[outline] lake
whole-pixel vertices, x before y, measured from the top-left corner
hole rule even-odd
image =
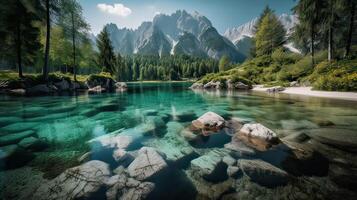
[[[92,95],[84,94],[41,97],[18,97],[0,96],[0,105],[0,198],[5,199],[34,199],[37,188],[44,185],[61,184],[48,181],[58,178],[65,170],[93,160],[99,160],[109,171],[101,177],[118,175],[125,177],[126,170],[142,155],[149,155],[160,164],[158,168],[153,168],[156,174],[144,174],[146,178],[136,178],[134,186],[117,186],[118,193],[115,197],[127,198],[134,196],[138,199],[133,193],[148,193],[140,197],[149,199],[316,199],[357,198],[355,191],[357,172],[357,102],[278,94],[230,91],[193,91],[188,88],[191,83],[129,83],[127,91]],[[281,138],[288,137],[309,150],[311,157],[304,154],[291,159],[292,154],[289,145],[279,144],[266,151],[259,151],[243,145],[247,150],[234,150],[227,148],[226,144],[231,142],[232,134],[224,132],[189,141],[183,137],[182,132],[196,119],[208,111],[216,112],[226,120],[236,119],[242,123],[259,123],[272,130]],[[94,199],[105,199],[113,185],[102,183],[82,190],[75,195],[67,193],[62,194],[69,198]],[[262,169],[255,170],[256,165],[244,167],[252,163],[242,161],[256,160],[264,162]],[[106,143],[96,138],[109,134],[114,137],[105,139]],[[239,170],[233,175],[227,175],[227,168]],[[124,145],[119,151],[113,146],[113,141],[117,146]],[[114,140],[118,135],[121,139],[117,144]],[[144,180],[156,186],[143,184]],[[51,196],[46,199],[55,199],[59,196]],[[229,165],[227,159],[237,164]],[[42,195],[49,190],[45,186]],[[127,177],[124,182],[134,181]],[[153,147],[148,149],[142,147]]]

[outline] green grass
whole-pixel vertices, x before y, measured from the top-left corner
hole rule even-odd
[[[267,87],[276,86],[280,86],[289,87],[289,82],[296,81],[313,86],[313,88],[317,90],[340,91],[357,91],[357,59],[354,55],[347,59],[343,59],[331,62],[327,61],[327,51],[322,51],[315,54],[315,65],[313,65],[310,55],[303,56],[295,53],[286,52],[282,49],[278,49],[270,56],[261,56],[248,60],[241,64],[235,66],[230,70],[223,72],[208,74],[199,80],[198,82],[205,84],[210,81],[219,81],[223,83],[229,79],[242,82],[246,84],[262,84]],[[337,55],[337,58],[342,57],[341,55]]]

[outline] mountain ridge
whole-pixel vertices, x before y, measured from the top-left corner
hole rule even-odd
[[[177,44],[181,44],[177,51],[180,54],[203,57],[208,57],[219,60],[224,55],[228,55],[233,62],[240,62],[244,61],[245,57],[242,53],[241,54],[232,42],[219,34],[208,18],[197,12],[191,14],[183,10],[178,10],[171,14],[159,14],[154,17],[152,21],[148,22],[144,22],[136,29],[118,28],[116,24],[110,23],[105,26],[105,28],[108,32],[115,51],[125,55],[137,54],[162,56],[175,54],[175,48]],[[191,38],[190,40],[196,42],[193,46],[187,42],[188,37],[180,37],[189,32]],[[179,41],[184,39],[187,41]]]

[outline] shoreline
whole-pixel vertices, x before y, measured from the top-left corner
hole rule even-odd
[[[314,97],[326,98],[343,100],[356,101],[357,101],[357,92],[350,92],[330,91],[324,91],[312,90],[312,87],[287,87],[282,91],[277,93],[287,94],[298,95]],[[253,87],[252,91],[267,92],[265,91],[269,88],[263,88],[261,85]]]

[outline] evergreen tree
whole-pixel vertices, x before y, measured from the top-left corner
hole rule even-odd
[[[281,23],[278,19],[275,14],[267,14],[263,19],[259,26],[258,31],[256,35],[255,41],[256,43],[256,52],[257,56],[267,55],[271,55],[274,50],[275,49],[281,46],[285,43],[285,39],[286,31]]]
[[[88,38],[88,34],[89,26],[84,19],[82,12],[82,8],[80,4],[75,0],[60,0],[60,10],[59,25],[63,28],[65,37],[72,42],[72,65],[75,82],[76,80],[77,64],[76,60],[77,58],[77,47],[78,43],[85,43]]]
[[[306,37],[309,39],[312,64],[314,64],[315,63],[314,59],[315,51],[316,36],[318,28],[318,26],[322,24],[321,23],[323,18],[322,12],[322,8],[324,7],[325,0],[300,0],[297,4],[293,9],[295,14],[299,15],[298,16],[299,23],[300,24],[296,25],[296,28],[301,30],[297,33],[301,33],[301,35],[299,35],[295,34],[295,37]],[[306,33],[308,33],[308,36],[306,36]]]
[[[347,20],[348,28],[348,33],[346,39],[347,37],[345,48],[345,55],[343,56],[347,57],[350,55],[352,40],[353,33],[356,33],[355,20],[357,13],[357,2],[354,0],[344,0],[347,1],[345,5],[345,13],[348,13],[348,18],[347,16],[348,22]]]
[[[107,72],[108,72],[113,75],[115,71],[115,67],[116,59],[113,48],[111,42],[109,38],[109,35],[105,27],[100,33],[98,36],[97,41],[97,45],[99,52],[97,60],[98,64],[102,67],[102,71]]]
[[[8,60],[12,58],[16,61],[18,69],[19,77],[23,77],[23,64],[33,64],[37,51],[41,48],[39,40],[40,31],[39,29],[35,24],[35,22],[40,20],[39,18],[32,8],[38,7],[38,2],[34,1],[26,1],[28,2],[9,0],[3,0],[2,5],[0,9],[1,14],[0,17],[0,51]],[[15,59],[12,55],[16,55]]]

